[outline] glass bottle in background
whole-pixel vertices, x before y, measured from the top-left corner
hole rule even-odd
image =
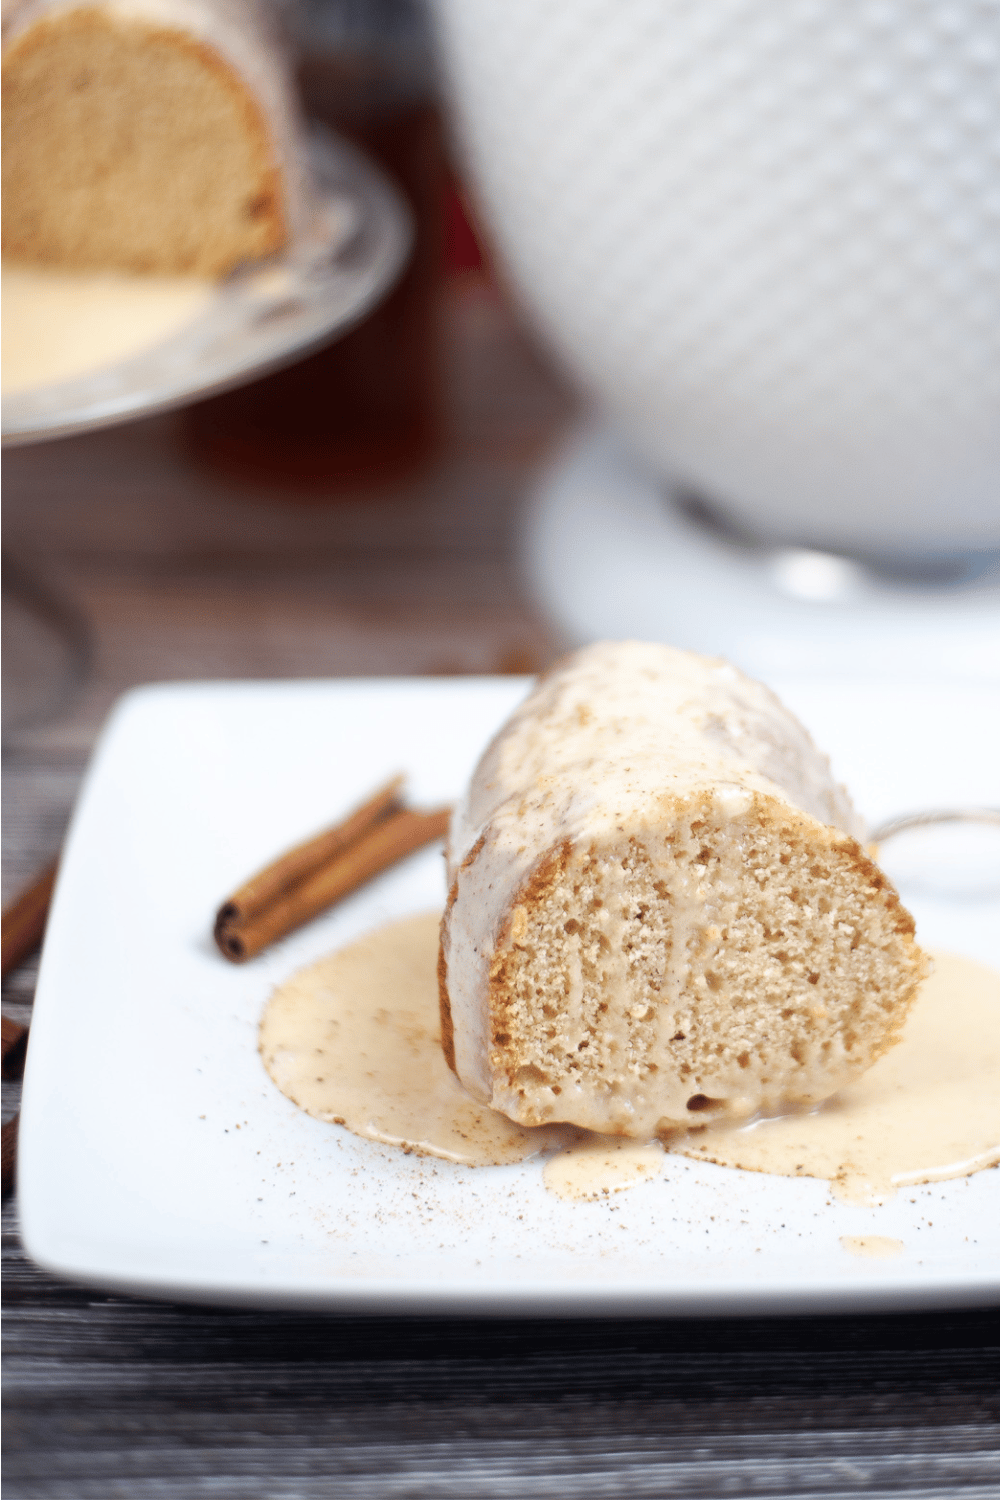
[[[329,345],[285,369],[188,408],[185,417],[189,441],[200,460],[234,478],[288,485],[304,500],[320,501],[408,477],[432,460],[439,443],[438,295],[442,271],[446,181],[442,123],[437,101],[431,37],[420,0],[305,0],[288,14],[299,52],[299,76],[305,113],[357,143],[401,188],[413,209],[416,233],[412,257],[393,291],[361,324]]]

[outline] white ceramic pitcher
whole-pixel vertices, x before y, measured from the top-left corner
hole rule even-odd
[[[757,532],[825,547],[893,554],[990,547],[1000,542],[1000,8],[995,0],[433,0],[458,128],[478,205],[507,271],[562,359],[659,472],[687,483],[736,522]]]

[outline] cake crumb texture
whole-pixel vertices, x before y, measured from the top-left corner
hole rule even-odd
[[[266,256],[282,248],[287,236],[281,177],[264,115],[250,88],[221,54],[192,33],[145,18],[88,6],[44,15],[14,37],[3,59],[3,254],[8,260],[67,269],[220,276],[241,262]]]

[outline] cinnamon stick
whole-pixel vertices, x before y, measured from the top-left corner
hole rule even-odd
[[[405,778],[399,774],[375,793],[342,822],[288,851],[245,882],[219,909],[216,920],[216,941],[220,926],[241,926],[252,921],[283,895],[359,840],[373,826],[402,807],[401,788]]]
[[[18,1080],[23,1072],[29,1028],[4,1016],[0,1018],[0,1030],[2,1037],[2,1077],[7,1080]]]
[[[15,1178],[19,1114],[2,1126],[0,1133],[0,1192],[4,1198],[13,1190]]]
[[[268,902],[241,907],[233,899],[223,905],[216,920],[215,940],[224,956],[232,962],[245,962],[270,944],[281,939],[412,852],[445,835],[451,811],[446,808],[424,813],[398,807],[362,830],[360,835],[296,883],[276,883],[272,888],[276,892]]]
[[[40,945],[44,934],[58,863],[55,859],[42,872],[31,885],[24,889],[2,915],[2,931],[0,935],[0,971],[4,976],[18,965]]]

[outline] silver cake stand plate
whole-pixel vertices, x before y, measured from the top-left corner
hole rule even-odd
[[[310,137],[309,152],[315,187],[315,207],[308,231],[281,257],[241,269],[221,283],[207,307],[181,331],[137,355],[87,375],[10,394],[3,401],[2,435],[4,445],[34,443],[153,414],[232,387],[291,361],[353,325],[382,298],[405,264],[412,242],[412,217],[398,193],[358,150],[323,130]]]

